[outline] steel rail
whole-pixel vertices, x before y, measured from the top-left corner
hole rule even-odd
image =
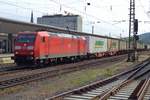
[[[105,92],[112,88],[112,86],[120,84],[121,83],[126,81],[122,80],[121,79],[120,83],[118,80],[119,78],[120,77],[123,75],[131,73],[133,71],[134,73],[132,74],[138,73],[135,71],[141,69],[141,67],[145,66],[149,63],[149,59],[148,59],[144,61],[140,64],[136,66],[137,67],[133,69],[135,70],[131,69],[133,70],[129,70],[120,74],[116,75],[101,81],[84,86],[77,89],[75,89],[71,91],[65,92],[61,94],[56,95],[46,99],[49,100],[64,100],[62,99],[69,100],[84,99],[96,99],[100,97],[105,94]],[[108,89],[103,90],[105,89],[103,88],[99,88],[101,87],[103,86]],[[106,85],[111,87],[107,88],[109,87],[106,87]],[[128,79],[128,78],[131,76],[127,77],[127,81]],[[118,82],[119,82],[117,84],[117,80]],[[108,84],[111,83],[113,84]],[[116,81],[116,84],[115,82]]]
[[[119,59],[122,58],[124,58],[124,56],[120,56],[120,57],[112,57],[108,59],[108,58],[101,60],[103,59],[97,59],[95,60],[82,62],[70,64],[64,65],[60,65],[59,67],[55,68],[52,69],[52,68],[48,70],[44,69],[43,70],[39,69],[35,71],[35,74],[34,71],[28,71],[31,73],[26,75],[21,76],[17,76],[12,78],[7,78],[3,80],[0,80],[0,89],[3,89],[14,86],[26,83],[37,80],[46,78],[50,77],[59,76],[66,73],[70,73],[71,72],[80,70],[85,69],[92,67],[97,64],[102,64],[103,61],[103,63],[105,62],[109,62],[110,60],[113,61],[111,60],[116,61],[114,60],[118,61],[115,59],[121,60]]]
[[[150,85],[150,79],[146,79],[146,80],[142,87],[139,91],[137,95],[138,99],[136,100],[143,100],[143,99],[145,95],[145,93]]]
[[[101,96],[99,100],[105,100],[109,98],[109,97],[114,95],[118,93],[122,88],[128,85],[134,81],[135,80],[141,77],[150,72],[150,68],[149,70],[146,70],[146,71],[139,74],[133,78],[131,78],[131,77],[123,82],[117,86],[106,92],[106,95],[105,93],[102,97]],[[136,94],[138,93],[137,90],[139,90],[142,86],[144,82],[145,81],[141,81],[137,87],[135,87],[134,91],[132,93],[129,98],[129,99],[133,99],[137,98]],[[138,72],[136,72],[132,74],[134,74],[134,75]],[[146,65],[150,63],[148,63],[144,66],[148,66]]]

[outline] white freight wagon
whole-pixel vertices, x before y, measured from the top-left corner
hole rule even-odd
[[[87,44],[88,42],[87,46],[87,50],[89,54],[93,54],[98,53],[107,52],[107,38],[99,37],[89,36],[85,37],[87,38]]]

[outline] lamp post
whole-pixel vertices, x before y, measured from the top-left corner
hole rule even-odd
[[[95,21],[97,22],[91,22],[92,26],[92,34],[94,34],[95,28],[95,24],[98,23],[102,23],[99,21]]]
[[[92,25],[92,34],[94,34],[94,25]]]
[[[34,23],[33,11],[31,11],[31,17],[30,22],[33,23]]]
[[[85,8],[84,9],[86,14],[86,7],[92,5],[90,3],[85,0],[86,6],[85,4]]]

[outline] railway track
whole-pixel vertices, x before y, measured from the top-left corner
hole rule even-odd
[[[26,66],[25,65],[22,65],[22,66],[17,66],[16,64],[5,64],[5,65],[2,65],[0,66],[0,77],[1,75],[6,74],[8,73],[9,74],[9,73],[15,73],[15,70],[17,72],[21,71],[21,70],[25,70],[28,69],[29,70],[29,69],[40,69],[40,68],[53,67],[53,66],[55,67],[55,66],[57,67],[58,65],[62,65],[62,64],[54,64],[54,65],[48,65],[48,66],[44,66],[44,67],[36,66],[37,67],[29,65],[28,66],[26,65]],[[116,59],[117,58],[117,56],[113,56],[113,57],[101,58],[99,61],[101,61],[103,63],[104,62],[110,61],[113,58],[114,58],[113,61],[115,61],[114,59],[118,60],[118,59]],[[120,58],[120,57],[126,56],[126,55],[121,55],[121,56],[118,56]],[[93,59],[89,60],[91,62],[96,60],[92,60]],[[94,66],[94,63],[93,63]],[[30,67],[29,67],[30,66]]]
[[[150,78],[147,78],[144,85],[143,86],[139,95],[139,100],[144,100],[142,99],[146,100],[149,100],[150,98]],[[143,88],[143,92],[142,90]]]
[[[67,73],[80,70],[92,67],[93,69],[93,66],[102,64],[107,62],[107,63],[111,61],[114,63],[124,59],[127,56],[125,55],[121,55],[123,56],[119,56],[107,58],[101,59],[97,59],[86,61],[75,63],[70,64],[60,65],[54,67],[38,69],[29,71],[26,71],[26,74],[25,72],[21,74],[9,77],[6,74],[5,77],[1,76],[0,77],[0,89],[2,89],[14,86],[21,84],[22,84],[33,81],[46,78],[48,77],[52,77],[61,75]]]
[[[18,73],[27,71],[31,70],[40,69],[41,67],[36,68],[33,66],[32,68],[30,65],[30,68],[26,66],[18,66],[15,64],[3,64],[5,65],[1,65],[0,68],[0,76],[10,74]],[[112,58],[110,57],[106,58],[102,58],[101,62],[103,59],[103,62],[106,62],[110,60]],[[142,54],[149,54],[146,52],[142,52]],[[114,58],[116,59],[115,56]],[[119,55],[119,57],[120,57],[120,56]],[[114,59],[113,60],[114,62]],[[94,63],[93,64],[94,66]],[[95,64],[96,66],[96,63]],[[45,68],[45,67],[44,66],[44,68]]]
[[[130,78],[127,80],[123,82],[117,86],[108,91],[107,92],[107,93],[103,95],[100,99],[100,100],[104,100],[109,99],[107,100],[121,99],[128,100],[126,99],[134,100],[138,100],[139,96],[140,93],[143,86],[146,81],[145,77],[146,78],[149,77],[149,74],[148,74],[150,71],[149,65],[145,67],[148,67],[143,69],[139,71],[138,73],[133,76],[135,77]]]
[[[18,66],[15,64],[11,64],[7,65],[2,65],[4,66],[0,68],[0,77],[4,76],[5,75],[11,75],[19,73],[23,73],[27,71],[34,70],[31,66],[31,68],[29,68],[26,66]]]
[[[111,78],[105,79],[105,80],[90,84],[91,85],[84,86],[80,88],[70,91],[57,95],[54,96],[46,99],[47,100],[104,100],[108,99],[112,100],[116,100],[115,97],[116,92],[118,96],[123,95],[125,99],[129,98],[133,92],[138,85],[138,88],[140,83],[141,85],[141,82],[137,80],[133,82],[133,80],[139,78],[139,77],[144,75],[150,71],[150,68],[146,66],[148,65],[150,61],[149,61],[150,59],[147,59],[147,60],[138,65],[133,69],[122,73],[118,75],[112,76]],[[118,97],[118,100],[123,99]],[[118,94],[119,89],[120,91]],[[127,92],[127,94],[124,93]],[[142,74],[139,74],[140,73]],[[126,88],[127,87],[129,88]]]

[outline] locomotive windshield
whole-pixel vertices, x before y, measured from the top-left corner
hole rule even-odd
[[[29,42],[33,43],[35,40],[35,34],[21,34],[17,37],[16,42],[20,42],[29,43]]]

